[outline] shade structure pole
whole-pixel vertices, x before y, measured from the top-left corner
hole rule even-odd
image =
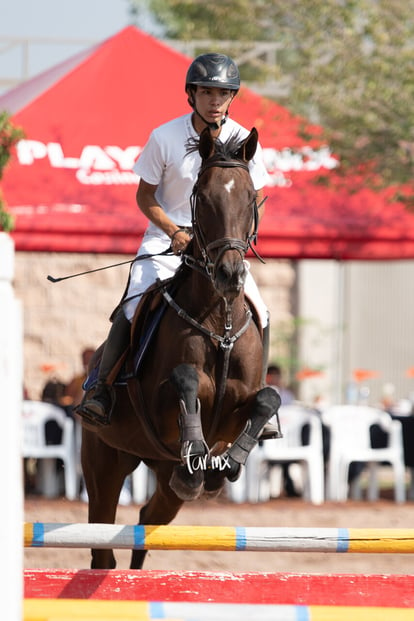
[[[339,404],[343,402],[344,396],[343,392],[344,370],[344,353],[345,349],[344,345],[345,341],[345,284],[346,278],[345,265],[344,261],[337,260],[336,265],[337,274],[336,285],[336,303],[337,325],[337,333],[335,341],[335,346],[333,350],[333,391],[332,389],[333,402]]]

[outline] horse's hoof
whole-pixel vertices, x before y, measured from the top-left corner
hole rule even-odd
[[[205,471],[204,482],[204,494],[210,498],[214,498],[218,496],[221,492],[223,488],[225,480],[223,476],[223,473],[219,473],[212,470]]]
[[[230,458],[231,467],[229,472],[226,474],[228,481],[232,483],[238,480],[241,475],[242,471],[242,465],[236,462],[232,459]]]
[[[203,497],[204,497],[208,500],[213,500],[217,498],[222,492],[223,488],[223,485],[217,489],[213,490],[204,490],[204,494]]]
[[[178,465],[174,469],[169,482],[170,487],[181,500],[188,501],[197,499],[202,494],[204,486],[204,476],[202,471],[198,470],[190,474],[186,466]]]

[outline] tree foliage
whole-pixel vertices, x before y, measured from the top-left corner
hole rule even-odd
[[[414,166],[414,32],[413,28],[414,0],[292,0],[288,2],[280,0],[224,0],[206,3],[202,0],[148,0],[148,6],[165,29],[165,36],[182,40],[210,39],[217,43],[214,49],[220,49],[220,40],[249,41],[277,41],[282,45],[275,64],[262,79],[289,77],[290,88],[286,100],[278,98],[279,103],[325,128],[330,145],[340,155],[343,169],[350,165],[369,166],[374,178],[388,184],[412,182]],[[255,67],[241,64],[242,80],[250,79]]]
[[[2,112],[0,112],[0,181],[2,177],[4,170],[10,159],[14,145],[25,135],[21,129],[14,126],[10,119],[10,115],[5,111]],[[6,211],[4,202],[0,189],[0,230],[9,231],[13,229],[14,222],[11,214]]]

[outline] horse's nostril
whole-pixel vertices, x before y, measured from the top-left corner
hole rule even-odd
[[[244,284],[246,270],[243,262],[238,262],[236,265],[229,262],[224,262],[216,269],[216,283],[224,290],[228,289],[231,290],[240,290]]]
[[[219,266],[217,274],[219,278],[225,282],[226,281],[230,280],[233,274],[233,271],[227,263],[224,263]]]

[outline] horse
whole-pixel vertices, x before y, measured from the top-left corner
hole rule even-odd
[[[254,127],[246,138],[232,137],[225,144],[213,139],[208,129],[202,132],[196,145],[201,157],[201,165],[191,199],[193,237],[182,258],[182,266],[171,283],[159,282],[155,287],[166,306],[152,337],[151,345],[141,361],[137,378],[131,373],[126,385],[114,385],[116,399],[110,426],[94,427],[82,420],[81,462],[89,500],[88,523],[114,523],[119,496],[125,478],[143,461],[156,475],[156,487],[152,496],[140,510],[139,525],[159,525],[171,522],[185,502],[198,498],[204,493],[217,496],[227,479],[233,482],[238,477],[249,453],[256,444],[265,425],[278,411],[280,399],[276,391],[263,385],[263,353],[262,330],[251,304],[243,294],[246,272],[245,255],[257,235],[258,207],[248,165],[256,150],[259,137]],[[92,549],[91,568],[113,569],[117,565],[112,549]],[[130,569],[142,568],[146,551],[132,550]]]

